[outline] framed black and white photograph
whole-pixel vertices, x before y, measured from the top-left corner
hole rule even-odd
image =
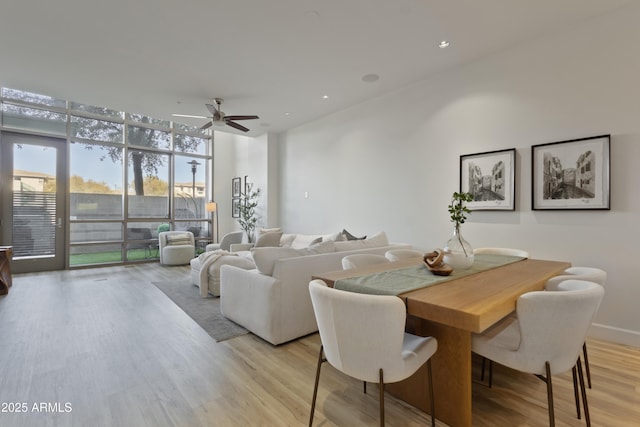
[[[241,177],[237,177],[232,179],[232,198],[236,198],[241,196]]]
[[[578,210],[589,209],[610,210],[610,134],[592,137],[563,141],[532,146],[532,210]]]
[[[472,210],[515,210],[515,189],[516,151],[515,148],[495,151],[465,155],[460,155],[460,191],[471,193],[474,201],[467,203],[467,207]]]
[[[241,199],[239,198],[233,198],[232,201],[232,218],[238,218],[240,217],[240,213]]]
[[[248,180],[248,175],[245,175],[244,178],[244,189],[245,195],[248,195],[249,193],[249,186],[250,184]]]

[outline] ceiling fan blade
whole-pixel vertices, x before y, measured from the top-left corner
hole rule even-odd
[[[249,129],[243,126],[232,121],[230,121],[226,120],[225,123],[230,126],[244,132],[248,132],[249,130]]]
[[[260,118],[256,115],[232,115],[228,116],[225,116],[225,119],[230,120],[245,120],[256,119]]]
[[[213,122],[214,121],[210,121],[208,122],[200,128],[200,130],[204,130],[212,126]]]
[[[193,118],[204,119],[208,118],[209,117],[199,115],[195,115],[179,114],[174,113],[172,116],[179,117]]]
[[[213,114],[214,114],[218,111],[216,107],[214,105],[206,103],[205,105],[209,111]]]

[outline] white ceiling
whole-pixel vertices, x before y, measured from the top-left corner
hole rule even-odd
[[[222,110],[229,115],[259,115],[261,119],[241,122],[252,130],[246,135],[256,136],[266,132],[280,132],[463,64],[541,36],[553,34],[622,5],[632,0],[231,0],[112,0],[104,1],[82,0],[2,0],[0,7],[0,85],[168,120],[172,113],[206,115],[205,103],[218,96],[225,99]],[[373,73],[381,77],[374,83],[362,82],[362,76]],[[202,125],[207,121],[200,119],[179,119],[183,124]],[[439,49],[436,44],[444,38],[452,43],[448,49]],[[223,130],[240,134],[228,126]]]

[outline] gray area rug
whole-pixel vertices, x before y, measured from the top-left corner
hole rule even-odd
[[[220,298],[211,296],[207,298],[201,298],[198,287],[186,281],[181,283],[174,281],[151,282],[171,299],[171,300],[187,314],[197,323],[213,338],[218,342],[230,339],[248,333],[246,329],[227,319],[220,313]]]

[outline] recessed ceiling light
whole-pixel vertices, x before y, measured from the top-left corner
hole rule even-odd
[[[323,95],[322,99],[323,97],[323,99],[327,99],[330,97],[327,95]]]
[[[379,80],[379,75],[375,74],[367,74],[362,77],[362,81],[365,82],[374,82],[378,80]]]
[[[285,112],[284,114],[285,116],[289,116],[293,113],[289,112]]]
[[[438,47],[442,49],[446,48],[450,46],[450,42],[446,40],[444,40],[439,42]]]

